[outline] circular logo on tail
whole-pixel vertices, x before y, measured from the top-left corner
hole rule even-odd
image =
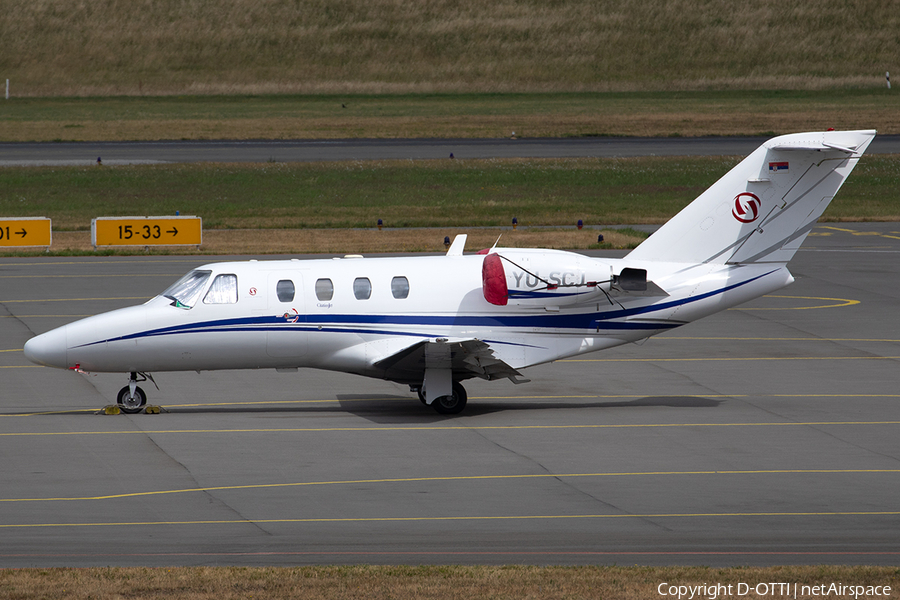
[[[761,203],[760,199],[754,194],[748,192],[744,192],[737,195],[734,200],[734,205],[732,213],[735,218],[742,223],[750,223],[756,220],[759,216],[759,210]]]

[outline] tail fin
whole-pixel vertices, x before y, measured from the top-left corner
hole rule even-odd
[[[861,131],[834,131],[785,135],[767,141],[630,253],[628,258],[643,260],[700,263],[754,263],[769,262],[786,263],[791,259],[875,136],[875,130]]]

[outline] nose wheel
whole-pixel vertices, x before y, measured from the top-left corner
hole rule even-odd
[[[129,384],[122,388],[117,395],[117,404],[122,412],[126,414],[136,414],[142,411],[147,401],[147,397],[144,391],[136,385],[140,381],[146,381],[148,379],[156,385],[151,375],[143,373],[131,372],[129,378]]]
[[[135,386],[133,392],[129,386],[124,386],[119,392],[117,398],[117,404],[122,412],[128,414],[137,414],[142,410],[146,403],[146,395],[142,388]]]

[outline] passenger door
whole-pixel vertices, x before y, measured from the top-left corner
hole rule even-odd
[[[297,272],[278,272],[269,274],[267,294],[270,313],[276,315],[267,333],[267,355],[274,357],[301,357],[306,355],[308,348],[307,318],[305,312],[302,277]]]

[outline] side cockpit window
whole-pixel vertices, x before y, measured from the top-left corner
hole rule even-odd
[[[172,300],[172,306],[185,309],[191,309],[196,303],[207,282],[211,275],[211,271],[205,270],[194,270],[184,276],[162,293],[162,296]]]
[[[204,304],[231,304],[236,303],[238,299],[237,284],[237,276],[233,274],[220,274],[214,280],[203,300]]]

